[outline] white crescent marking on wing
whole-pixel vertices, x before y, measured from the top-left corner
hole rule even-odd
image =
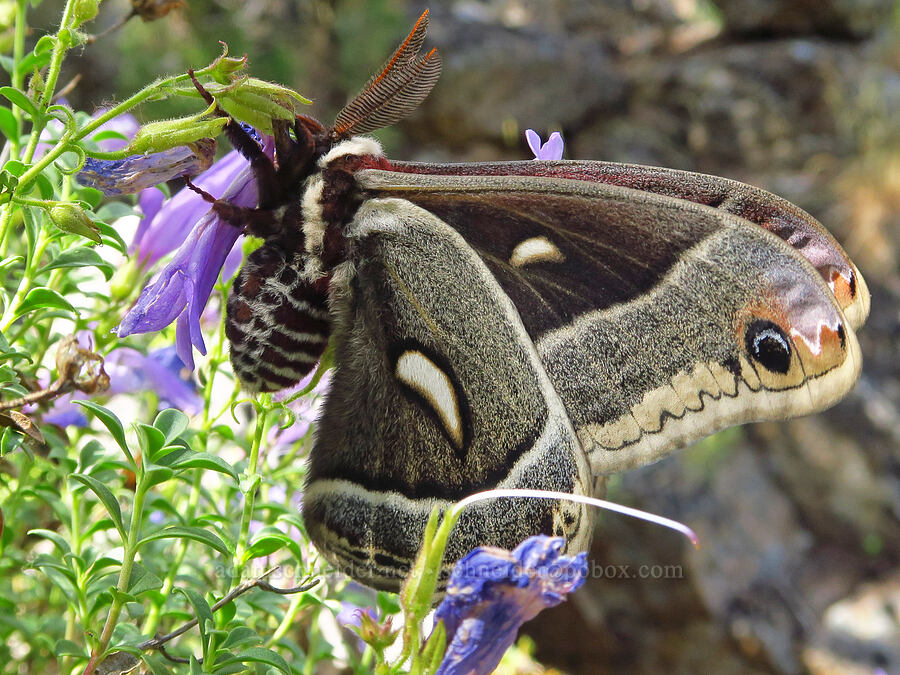
[[[462,447],[462,424],[457,400],[452,383],[447,374],[419,351],[406,351],[397,360],[395,372],[397,378],[425,398],[436,412],[450,435],[458,447]]]
[[[565,258],[557,246],[543,236],[538,236],[527,239],[521,242],[514,248],[509,261],[512,266],[518,267],[537,262],[563,262]]]

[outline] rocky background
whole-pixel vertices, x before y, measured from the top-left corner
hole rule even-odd
[[[457,161],[530,158],[522,139],[523,129],[562,130],[568,156],[661,165],[728,176],[778,192],[815,215],[835,233],[859,265],[872,291],[872,315],[859,336],[865,360],[861,382],[846,400],[826,414],[786,423],[761,424],[726,432],[664,462],[610,480],[609,498],[684,521],[699,533],[703,545],[697,552],[673,533],[627,518],[603,516],[595,535],[592,578],[569,603],[543,614],[528,627],[540,662],[571,673],[900,673],[900,223],[900,9],[889,0],[460,0],[431,3],[430,40],[444,55],[444,75],[421,112],[382,136],[393,157]],[[249,52],[254,73],[289,84],[317,100],[312,113],[327,121],[382,61],[426,4],[420,2],[339,0],[192,0],[184,13],[163,26],[134,24],[107,38],[126,54],[129,69],[91,49],[74,68],[85,76],[71,98],[100,104],[113,91],[130,91],[150,76],[208,62],[224,38],[235,53]]]

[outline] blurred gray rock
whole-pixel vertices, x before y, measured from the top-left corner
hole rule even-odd
[[[726,29],[730,33],[757,35],[800,35],[815,34],[835,38],[856,38],[870,36],[889,22],[895,7],[894,0],[754,0],[749,2],[740,0],[714,0],[715,4],[722,12]]]

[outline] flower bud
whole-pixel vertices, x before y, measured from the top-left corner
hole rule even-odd
[[[142,126],[126,149],[128,153],[135,154],[158,153],[195,142],[205,138],[215,138],[222,130],[229,120],[223,117],[203,118],[197,115],[188,117],[149,123]]]
[[[379,623],[369,612],[361,610],[356,610],[355,614],[360,619],[360,625],[357,631],[358,634],[363,641],[371,646],[377,651],[382,651],[394,643],[399,632],[398,630],[392,630],[391,618],[387,617],[383,623]]]
[[[265,134],[273,134],[272,120],[292,121],[295,117],[295,103],[310,104],[309,100],[288,88],[255,78],[247,78],[242,81],[221,89],[210,88],[211,92],[221,107],[233,117],[250,124]]]
[[[73,7],[72,14],[73,18],[72,27],[77,28],[83,24],[94,19],[98,13],[100,0],[75,0]]]
[[[228,56],[228,46],[223,42],[223,52],[210,66],[208,70],[210,76],[219,84],[226,85],[230,84],[236,80],[241,72],[246,68],[247,60],[247,56],[239,57],[232,57]]]
[[[79,205],[71,202],[61,202],[50,209],[50,218],[57,227],[65,232],[81,235],[97,243],[102,243],[98,228]]]

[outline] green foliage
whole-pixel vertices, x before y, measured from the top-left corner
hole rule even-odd
[[[102,152],[100,142],[130,138],[101,125],[150,101],[179,99],[191,117],[148,126],[138,140],[153,151],[219,132],[223,123],[197,96],[186,73],[156,80],[94,117],[56,102],[64,62],[71,49],[98,49],[87,40],[99,2],[66,1],[58,28],[26,49],[31,1],[15,2],[14,39],[0,63],[10,75],[8,86],[0,88],[0,131],[7,145],[0,177],[0,584],[0,672],[118,672],[141,666],[151,673],[316,672],[322,662],[339,662],[358,674],[371,671],[375,654],[336,622],[343,601],[375,605],[376,593],[322,575],[326,568],[307,540],[296,497],[283,489],[303,486],[309,435],[279,448],[278,437],[311,413],[321,373],[292,401],[242,400],[228,366],[221,309],[229,280],[220,280],[211,303],[218,316],[205,324],[209,352],[194,376],[199,411],[191,416],[161,403],[167,392],[125,385],[131,372],[102,368],[103,359],[126,349],[144,355],[174,344],[173,329],[121,340],[112,331],[154,271],[125,260],[135,200],[105,202],[100,191],[80,185],[75,175],[89,157],[123,157],[128,151]],[[218,60],[195,75],[232,101],[286,117],[303,101],[295,92],[245,75],[243,59]],[[84,419],[60,427],[49,421],[62,412]],[[396,601],[380,601],[382,618],[401,611]]]

